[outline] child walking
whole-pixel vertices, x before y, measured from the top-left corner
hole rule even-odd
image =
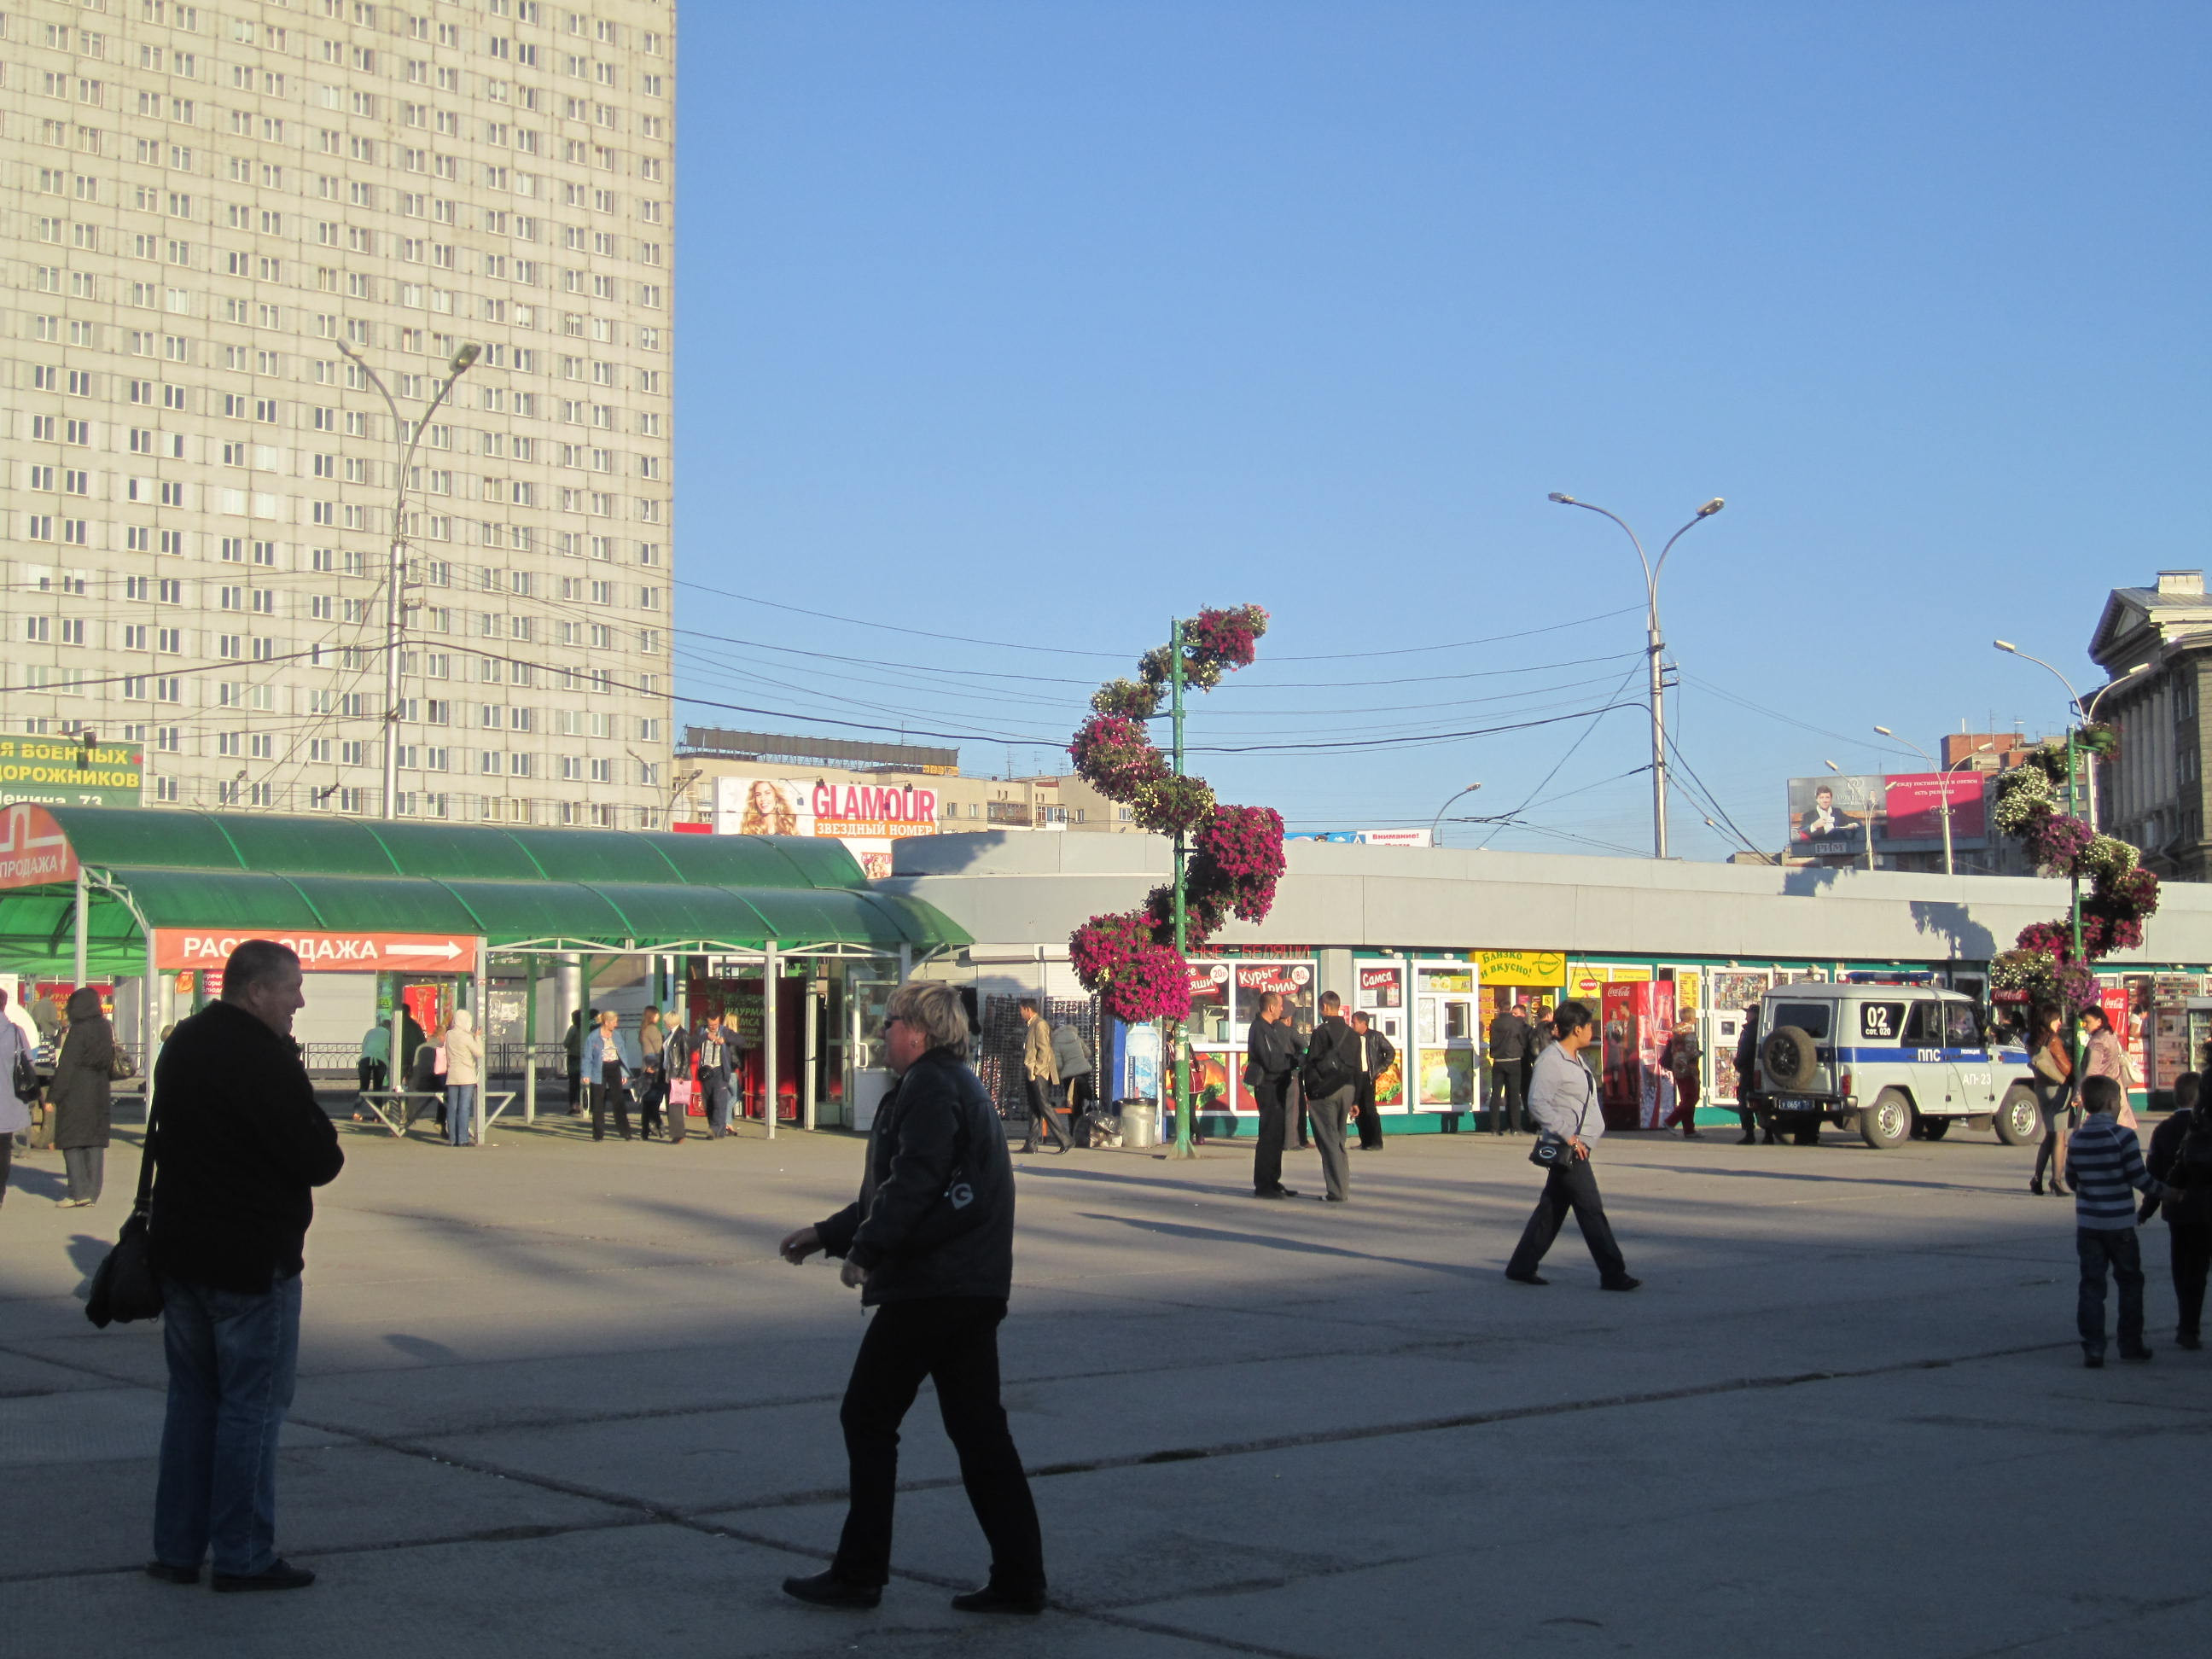
[[[2123,1097],[2120,1083],[2110,1076],[2094,1075],[2083,1081],[2081,1098],[2088,1115],[2069,1145],[2065,1175],[2075,1191],[2080,1282],[2077,1300],[2077,1325],[2087,1368],[2101,1368],[2104,1363],[2106,1280],[2108,1268],[2118,1288],[2118,1338],[2120,1357],[2126,1361],[2148,1361],[2154,1356],[2143,1342],[2143,1286],[2133,1190],[2162,1200],[2173,1195],[2172,1190],[2148,1173],[2135,1132],[2119,1124],[2115,1115]]]

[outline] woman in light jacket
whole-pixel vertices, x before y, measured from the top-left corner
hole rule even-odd
[[[449,1144],[457,1146],[470,1145],[472,1140],[476,1108],[482,1075],[482,1044],[473,1028],[473,1015],[465,1008],[454,1012],[444,1038],[447,1059],[446,1087]]]
[[[79,1208],[93,1204],[100,1196],[110,1128],[112,1062],[115,1050],[112,1027],[102,1012],[99,992],[89,986],[72,991],[64,1010],[70,1024],[56,1061],[48,1099],[55,1146],[64,1152],[69,1194],[63,1206]]]
[[[639,1056],[635,1041],[619,1030],[617,1012],[611,1009],[600,1011],[598,1024],[586,1039],[580,1059],[589,1098],[593,1141],[604,1140],[605,1115],[611,1105],[619,1138],[626,1141],[632,1138],[628,1112],[629,1080],[636,1071]]]
[[[1641,1281],[1629,1274],[1606,1217],[1591,1163],[1592,1151],[1605,1132],[1604,1118],[1595,1098],[1595,1079],[1580,1056],[1595,1035],[1594,1016],[1585,1004],[1563,1002],[1553,1017],[1554,1042],[1536,1061],[1527,1109],[1542,1134],[1565,1144],[1568,1154],[1548,1170],[1544,1190],[1504,1272],[1509,1280],[1535,1286],[1548,1284],[1535,1271],[1571,1208],[1601,1275],[1601,1289],[1624,1291],[1635,1290]]]

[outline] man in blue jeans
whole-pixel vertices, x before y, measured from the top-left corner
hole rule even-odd
[[[211,1549],[215,1590],[292,1589],[313,1583],[314,1573],[284,1562],[275,1547],[275,1459],[295,1377],[304,1237],[313,1218],[312,1188],[333,1180],[344,1162],[334,1125],[318,1104],[290,1028],[303,1000],[301,961],[286,946],[258,939],[243,943],[228,958],[222,999],[177,1025],[155,1067],[149,1240],[164,1290],[163,1326],[168,1387],[148,1575],[172,1583],[194,1584]]]

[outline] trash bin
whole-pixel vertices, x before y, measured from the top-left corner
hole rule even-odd
[[[1120,1120],[1123,1147],[1127,1148],[1150,1147],[1158,1144],[1158,1109],[1152,1103],[1139,1100],[1116,1102],[1116,1109]]]

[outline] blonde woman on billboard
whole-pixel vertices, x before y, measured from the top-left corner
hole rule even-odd
[[[750,787],[741,817],[740,834],[794,836],[799,832],[796,805],[782,787],[769,779],[757,779]]]

